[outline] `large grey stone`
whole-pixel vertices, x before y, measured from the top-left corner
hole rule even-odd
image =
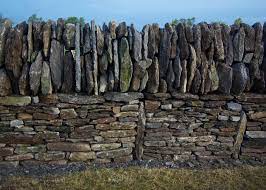
[[[52,40],[51,45],[50,54],[50,58],[49,60],[51,72],[52,81],[55,92],[59,91],[61,87],[62,83],[63,76],[64,62],[63,64],[64,54],[64,46],[59,42],[55,40]]]
[[[240,27],[239,31],[235,34],[233,41],[234,53],[234,61],[239,62],[241,62],[243,58],[244,52],[245,36],[245,32],[243,27]]]
[[[31,65],[29,73],[30,81],[30,88],[33,94],[36,95],[37,95],[39,90],[41,79],[42,69],[43,61],[42,54],[43,53],[39,52],[37,57],[35,61]]]
[[[149,77],[146,85],[146,91],[150,93],[156,93],[158,92],[159,84],[159,66],[158,59],[155,57],[153,60],[152,64],[151,65],[148,69],[148,73]]]
[[[78,23],[76,24],[75,39],[75,88],[76,92],[80,92],[81,90],[81,65],[80,48],[81,44],[80,43],[80,24]]]
[[[133,55],[133,59],[138,62],[139,61],[142,59],[142,34],[135,29],[134,25],[131,25],[131,29],[133,37],[133,50],[132,48]]]
[[[46,22],[43,26],[43,48],[44,56],[47,57],[48,57],[50,47],[51,31],[51,26],[52,24],[50,20]]]
[[[47,95],[52,93],[52,86],[51,77],[49,63],[45,61],[44,60],[42,67],[41,84],[41,91],[43,95]]]
[[[247,69],[243,63],[235,63],[237,64],[233,64],[232,69],[233,67],[233,76],[232,87],[231,92],[234,94],[240,94],[245,90],[248,78],[247,71]]]
[[[2,24],[1,22],[0,31],[0,66],[1,68],[4,63],[5,51],[5,47],[6,39],[11,27],[11,21],[6,19]]]
[[[73,91],[74,81],[74,59],[72,53],[70,51],[66,51],[64,56],[63,63],[63,81],[62,85],[61,92],[66,93],[74,92]]]
[[[65,47],[68,50],[70,50],[75,48],[75,33],[76,29],[74,24],[70,23],[67,23],[65,26],[63,34],[63,39]]]
[[[218,89],[221,93],[226,94],[230,94],[230,92],[232,85],[233,71],[231,67],[222,63],[218,63],[217,68],[218,75],[219,79],[219,87]]]
[[[30,63],[25,63],[23,66],[21,75],[19,79],[19,91],[21,95],[29,95],[30,93],[29,79]]]
[[[129,47],[127,39],[123,37],[120,42],[119,47],[119,51],[120,69],[120,88],[121,92],[125,92],[128,91],[132,77],[133,71],[133,67],[131,59],[129,52]]]
[[[101,96],[90,96],[76,95],[62,94],[58,94],[58,99],[59,97],[60,102],[74,104],[82,105],[89,104],[99,104],[104,102],[104,98]]]
[[[187,91],[189,92],[191,88],[193,80],[195,75],[195,71],[197,66],[197,61],[196,52],[192,45],[189,45],[190,53],[190,58],[188,64],[188,74],[187,87]]]

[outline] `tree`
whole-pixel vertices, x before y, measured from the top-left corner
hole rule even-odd
[[[239,25],[244,22],[242,20],[241,18],[237,18],[234,22],[234,24]]]
[[[74,16],[70,16],[72,17],[68,17],[65,21],[66,25],[68,23],[77,24],[75,23],[80,23],[81,26],[84,26],[85,24],[85,19],[82,17],[78,18]]]
[[[43,21],[42,17],[38,17],[37,14],[35,14],[31,15],[28,19],[28,21],[35,22],[39,22]]]
[[[175,26],[179,24],[180,23],[181,23],[191,26],[195,23],[195,17],[190,18],[184,19],[185,18],[178,19],[174,19],[171,23],[171,25]]]

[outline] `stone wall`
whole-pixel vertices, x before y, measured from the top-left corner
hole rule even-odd
[[[257,23],[252,26],[245,24],[229,26],[215,23],[211,24],[201,23],[191,26],[180,24],[173,26],[166,24],[164,28],[159,28],[158,24],[146,25],[140,33],[133,25],[127,26],[125,22],[118,24],[112,22],[102,27],[97,26],[94,21],[84,26],[64,23],[63,18],[56,21],[20,23],[13,28],[7,19],[0,27],[0,164],[34,164],[47,163],[62,164],[79,161],[95,163],[124,162],[135,160],[172,160],[180,162],[191,160],[238,159],[253,159],[265,161],[266,155],[266,97],[265,93],[266,65],[266,50],[266,24]]]
[[[230,26],[216,23],[209,24],[205,23],[189,26],[181,23],[176,26],[166,24],[164,28],[160,28],[158,24],[145,25],[140,32],[133,25],[127,26],[125,22],[118,24],[111,22],[100,27],[93,22],[84,26],[69,24],[65,24],[63,19],[59,19],[55,22],[50,20],[46,22],[24,22],[12,27],[8,19],[0,25],[0,96],[5,96],[13,94],[29,95],[82,92],[91,95],[103,94],[108,91],[129,92],[135,91],[152,93],[179,92],[184,93],[189,92],[193,94],[206,94],[215,92],[223,94],[232,94],[237,95],[243,92],[254,92],[265,93],[266,64],[264,48],[266,44],[266,25],[262,26],[261,23],[255,23],[252,27],[244,23]]]
[[[100,96],[56,94],[45,96],[12,96],[0,97],[0,165],[37,164],[43,163],[58,164],[80,161],[95,163],[124,162],[135,160],[159,160],[184,162],[192,160],[204,161],[208,160],[237,159],[253,159],[265,161],[266,155],[266,95],[250,94],[235,97],[230,95],[206,95],[200,96],[191,94],[169,93],[144,94],[135,92],[127,93],[110,92]]]

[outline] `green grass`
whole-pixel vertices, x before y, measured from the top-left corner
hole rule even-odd
[[[142,190],[159,189],[175,189],[179,190],[186,189],[190,190],[193,189],[213,189],[217,190],[222,189],[239,189],[243,190],[254,189],[266,189],[266,167],[256,167],[246,166],[241,168],[221,169],[208,169],[204,170],[186,169],[149,169],[133,167],[125,169],[99,169],[95,170],[91,169],[87,171],[61,176],[51,176],[39,179],[26,177],[15,177],[9,178],[4,184],[0,185],[0,189],[10,189],[40,190],[44,189],[67,190],[78,190],[87,189],[89,190],[98,189],[102,190],[107,189],[121,189],[125,190],[138,189]]]

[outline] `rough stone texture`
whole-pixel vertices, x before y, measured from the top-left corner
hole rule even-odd
[[[63,63],[63,80],[62,85],[61,92],[65,93],[69,93],[73,91],[74,81],[74,59],[72,53],[70,51],[66,51],[64,56]],[[88,76],[90,76],[89,74],[88,72]],[[86,57],[85,58],[86,60]]]
[[[146,87],[146,91],[150,93],[156,93],[158,92],[159,84],[159,79],[160,81],[159,74],[159,66],[158,59],[156,58],[154,58],[152,63],[150,67],[148,69],[148,74],[149,76]]]
[[[234,61],[239,62],[241,62],[244,54],[244,50],[245,46],[244,47],[245,39],[245,32],[243,27],[240,27],[239,31],[235,34],[233,41],[234,53]]]
[[[58,41],[54,40],[52,40],[51,45],[50,54],[50,58],[49,60],[51,72],[52,81],[55,92],[59,91],[60,87],[61,88],[63,76],[64,62],[64,47]]]
[[[44,60],[42,67],[41,84],[41,91],[43,95],[47,95],[52,93],[52,84],[50,70],[49,63],[45,61]]]
[[[231,67],[226,65],[222,63],[218,63],[217,70],[219,79],[220,83],[219,81],[219,86],[218,90],[222,93],[226,94],[230,94],[230,92],[232,85],[233,71]]]
[[[1,24],[0,29],[0,66],[1,68],[4,63],[5,55],[5,45],[8,33],[9,33],[11,26],[11,22],[10,20],[6,20]]]
[[[135,61],[138,62],[142,59],[142,36],[140,32],[139,32],[135,29],[134,25],[131,25],[131,29],[133,37],[133,46],[132,53],[133,51],[133,56],[132,56]]]
[[[244,64],[242,63],[237,63],[232,66],[233,70],[233,79],[232,88],[231,92],[234,94],[240,94],[245,90],[248,78],[247,71],[247,70]]]
[[[0,87],[0,96],[6,96],[12,94],[12,89],[10,80],[5,70],[6,69],[1,68],[3,69],[0,69],[0,82],[1,80]]]
[[[131,59],[129,52],[129,47],[128,42],[126,38],[122,38],[119,45],[119,52],[120,70],[120,88],[121,92],[125,92],[128,91],[132,77],[133,71],[133,67]]]
[[[41,52],[39,52],[37,57],[34,63],[32,63],[30,69],[29,73],[30,81],[30,88],[33,94],[36,95],[38,94],[39,89],[41,81],[42,70],[43,60]]]
[[[49,53],[50,46],[51,32],[51,25],[52,25],[51,21],[48,21],[48,22],[44,24],[43,29],[43,48],[44,56],[47,57],[48,57]]]
[[[63,34],[63,39],[65,47],[68,50],[70,50],[75,48],[75,30],[76,32],[75,26],[74,24],[68,23],[67,25],[66,23]]]

